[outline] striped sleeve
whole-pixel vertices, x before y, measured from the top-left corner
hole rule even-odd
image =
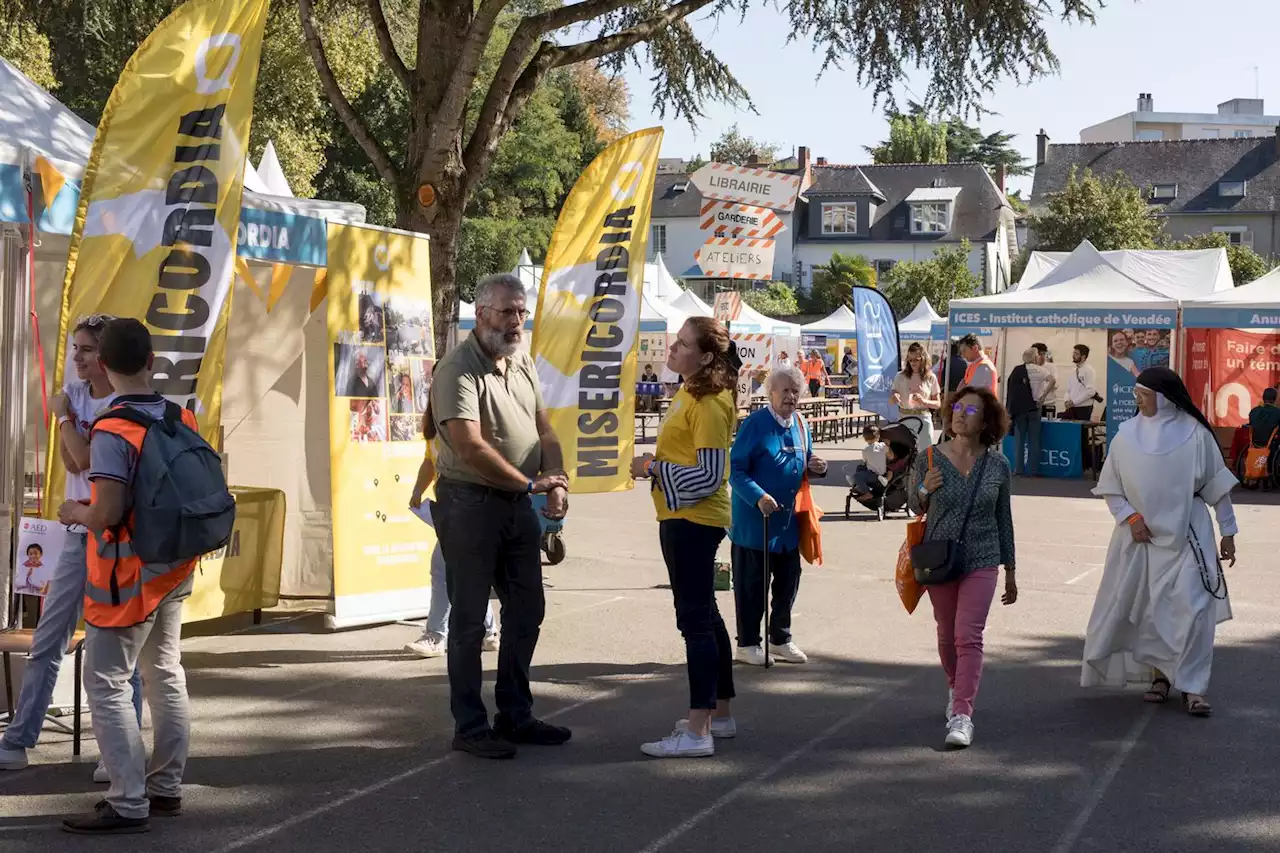
[[[694,466],[685,466],[666,461],[654,463],[652,474],[664,494],[668,509],[672,511],[691,506],[713,495],[723,485],[727,452],[722,448],[702,448],[697,450],[698,465]]]

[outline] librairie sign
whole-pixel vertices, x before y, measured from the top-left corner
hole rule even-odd
[[[739,237],[773,239],[784,227],[783,222],[773,211],[766,208],[713,200],[704,202],[701,209],[700,224],[701,230],[711,232],[718,237]]]
[[[762,169],[755,169],[719,163],[709,163],[692,174],[691,179],[704,198],[725,201],[786,212],[793,209],[800,186],[801,177]]]
[[[711,238],[695,254],[695,258],[705,275],[712,277],[754,279],[771,279],[773,274],[774,240],[727,238]]]

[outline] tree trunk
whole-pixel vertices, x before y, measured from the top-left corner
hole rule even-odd
[[[464,205],[459,201],[450,202],[445,199],[458,199],[457,195],[450,193],[439,200],[430,213],[414,201],[402,208],[397,216],[397,227],[428,235],[430,239],[430,268],[434,333],[437,359],[444,354],[451,327],[456,326],[458,318],[457,257],[459,237],[463,215]]]

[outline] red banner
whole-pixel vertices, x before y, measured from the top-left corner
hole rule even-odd
[[[1229,329],[1188,329],[1186,333],[1188,360],[1184,379],[1192,396],[1214,426],[1235,427],[1247,424],[1250,410],[1260,404],[1263,391],[1280,383],[1280,335]]]

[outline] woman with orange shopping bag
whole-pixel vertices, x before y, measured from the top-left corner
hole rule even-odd
[[[999,565],[1005,566],[1005,589],[1001,603],[1011,606],[1018,598],[1010,491],[1012,474],[1009,462],[996,448],[1008,429],[1008,416],[998,399],[986,388],[965,387],[956,392],[950,415],[954,439],[919,456],[913,475],[910,492],[912,508],[927,516],[925,539],[910,554],[916,581],[927,588],[935,616],[940,659],[949,684],[946,745],[956,747],[969,747],[975,734],[972,718],[983,666],[983,632],[999,578]]]

